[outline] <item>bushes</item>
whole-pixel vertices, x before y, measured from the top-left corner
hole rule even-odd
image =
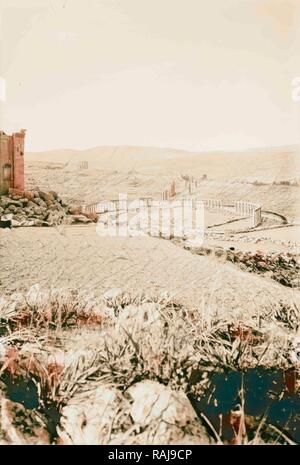
[[[275,308],[268,308],[258,315],[244,315],[242,320],[228,314],[220,320],[215,311],[208,316],[203,308],[189,308],[176,301],[160,299],[150,299],[143,295],[132,296],[122,293],[114,299],[92,298],[86,294],[69,291],[41,292],[34,293],[29,293],[15,305],[7,298],[0,311],[1,321],[6,323],[7,331],[1,337],[0,373],[3,395],[12,402],[18,401],[26,409],[41,416],[51,441],[55,443],[62,409],[79,394],[84,397],[87,410],[89,399],[84,394],[85,390],[103,386],[111,386],[128,406],[130,388],[143,381],[149,380],[166,386],[173,391],[180,391],[193,400],[201,399],[195,407],[200,416],[199,423],[208,425],[202,414],[217,427],[211,413],[210,392],[219,372],[218,390],[222,393],[222,382],[226,384],[228,376],[234,378],[258,369],[284,373],[295,368],[293,345],[297,331],[298,310],[282,303]],[[113,434],[126,433],[132,438],[138,431],[126,413],[126,424],[116,422]],[[247,440],[253,440],[260,420],[245,418]],[[213,440],[231,441],[227,433],[218,439],[209,427]],[[272,435],[266,433],[264,441],[276,441],[279,434]],[[240,414],[244,416],[248,397],[246,392]],[[12,386],[18,387],[18,396],[12,395]],[[219,412],[225,422],[227,414],[224,409]],[[233,435],[233,417],[230,417],[229,424]],[[27,400],[29,387],[31,405]],[[239,441],[247,441],[244,436]],[[235,398],[229,402],[237,403]]]

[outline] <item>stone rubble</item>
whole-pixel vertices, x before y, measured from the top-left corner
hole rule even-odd
[[[86,224],[97,221],[97,216],[87,213],[83,213],[81,207],[69,205],[62,200],[55,191],[45,192],[37,190],[26,191],[15,194],[2,195],[0,198],[0,220],[11,219],[13,227],[28,226],[55,226],[61,224]]]
[[[100,385],[96,387],[88,392],[84,392],[77,395],[72,398],[67,405],[62,408],[60,426],[57,428],[60,439],[60,443],[66,445],[90,445],[105,444],[108,440],[111,425],[117,412],[116,390],[112,388]]]
[[[156,381],[145,380],[131,386],[127,391],[133,400],[130,410],[131,416],[135,424],[139,426],[144,433],[141,433],[140,443],[146,442],[152,444],[180,444],[185,443],[187,438],[194,444],[209,444],[211,441],[204,428],[198,420],[195,411],[185,393],[178,391],[174,391]],[[193,434],[192,439],[190,434],[193,430]]]
[[[40,417],[34,410],[27,408],[23,405],[17,402],[13,402],[5,397],[1,391],[0,393],[0,445],[41,445],[50,444],[50,436],[45,424]]]
[[[99,385],[93,389],[77,394],[62,408],[60,424],[57,429],[59,437],[59,444],[68,445],[115,444],[183,444],[187,442],[191,444],[210,444],[212,441],[199,421],[191,404],[184,392],[174,391],[156,381],[144,380],[133,385],[129,388],[125,396],[111,386]],[[114,428],[122,410],[127,422],[127,428],[122,428],[124,432],[115,433]]]
[[[300,259],[299,255],[288,252],[282,253],[265,253],[258,250],[254,252],[233,250],[220,247],[194,247],[186,243],[184,248],[198,255],[213,255],[219,258],[224,258],[228,261],[237,265],[244,271],[261,274],[274,280],[285,286],[295,288],[300,286]]]

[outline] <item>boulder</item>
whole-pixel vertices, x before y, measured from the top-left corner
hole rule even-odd
[[[43,226],[44,225],[44,221],[40,218],[35,218],[34,221],[34,226],[39,227]]]
[[[75,224],[81,223],[85,224],[90,223],[93,221],[91,220],[85,216],[80,214],[81,215],[71,215],[72,223]]]
[[[133,334],[140,331],[145,330],[147,331],[154,330],[156,333],[164,329],[164,322],[159,311],[157,309],[154,303],[145,303],[138,305],[129,305],[122,310],[120,312],[117,325],[118,329],[125,329]]]
[[[55,211],[59,209],[57,205],[58,204],[52,203],[54,204],[50,204],[47,208],[48,211]]]
[[[47,205],[45,201],[43,199],[39,198],[35,198],[33,202],[37,205],[41,207],[46,207]]]
[[[24,197],[28,199],[28,200],[32,200],[34,197],[34,193],[31,191],[25,191],[24,193]]]
[[[63,210],[65,209],[61,206],[60,201],[59,203],[56,199],[54,203],[54,205],[58,208],[56,209]]]
[[[23,225],[22,226],[30,227],[35,226],[35,220],[33,219],[27,218],[27,219]]]
[[[46,218],[45,218],[49,224],[50,225],[52,226],[60,224],[64,221],[65,215],[63,212],[55,211],[50,211]]]
[[[36,283],[30,287],[26,295],[26,300],[28,304],[33,306],[36,305],[40,305],[43,303],[43,299],[45,299],[45,293],[43,292],[39,283]]]
[[[6,206],[10,207],[11,206],[19,207],[22,208],[23,206],[22,202],[18,200],[8,199],[7,203],[6,201]]]
[[[22,226],[25,221],[27,226],[31,225],[44,226],[53,226],[64,223],[69,224],[87,224],[97,220],[97,216],[93,213],[89,214],[82,214],[82,207],[78,206],[69,207],[66,203],[62,201],[54,191],[46,192],[37,189],[33,191],[21,191],[13,190],[9,196],[0,196],[0,216],[4,216],[9,214],[13,214],[14,226]]]
[[[11,225],[12,223],[12,227],[20,227],[24,225],[25,223],[26,222],[18,219],[13,219]]]
[[[60,444],[69,445],[90,445],[105,444],[109,435],[112,422],[117,413],[117,404],[116,399],[117,397],[115,389],[101,385],[93,389],[76,395],[71,399],[67,405],[62,408],[60,424],[57,429],[60,439]]]
[[[190,402],[184,393],[180,391],[173,391],[168,387],[161,384],[155,381],[145,380],[130,387],[127,392],[133,400],[130,410],[131,417],[136,424],[140,425],[141,429],[147,428],[148,436],[148,443],[157,444],[170,444],[182,442],[186,435],[194,437],[195,443],[202,444],[209,444],[211,441],[203,426],[198,419],[196,414]]]
[[[143,381],[128,388],[126,396],[131,400],[131,405],[114,387],[103,385],[97,385],[75,394],[61,410],[60,424],[57,428],[59,439],[59,444],[68,445],[131,444],[182,444],[186,443],[193,444],[207,444],[211,442],[204,428],[198,419],[189,401],[183,392],[176,392],[165,386],[155,381]],[[116,427],[122,411],[127,419],[125,424],[120,428]],[[115,432],[112,428],[113,423]]]
[[[26,216],[22,210],[18,210],[18,211],[14,213],[12,219],[19,221],[23,221],[21,220],[26,219]]]
[[[108,290],[103,294],[103,297],[107,300],[113,300],[120,296],[122,294],[122,290],[119,288],[112,288]]]
[[[23,199],[24,198],[30,199],[34,198],[34,192],[32,191],[25,191],[18,189],[13,188],[9,188],[9,195],[12,197],[17,196]]]
[[[46,213],[46,208],[40,206],[36,206],[35,205],[34,210],[35,215],[42,215]]]
[[[49,192],[45,192],[39,191],[39,194],[40,198],[46,202],[48,202],[53,203],[55,199],[54,195],[53,195]]]
[[[8,198],[5,196],[1,196],[1,202],[0,202],[2,207],[4,208],[6,207],[8,202]]]
[[[10,401],[0,394],[0,438],[3,437],[2,442],[3,444],[12,445],[50,445],[50,438],[46,428],[46,424],[41,420],[41,416],[37,415],[34,410],[26,409],[22,404]]]
[[[34,201],[30,200],[29,200],[27,204],[27,207],[24,208],[33,208],[37,205]]]
[[[173,391],[171,389],[156,381],[145,380],[130,387],[127,392],[129,393],[133,400],[130,411],[132,417],[135,423],[137,423],[144,427],[148,425],[155,420],[160,420],[171,423],[185,425],[196,418],[196,414],[190,402],[184,393]]]
[[[22,207],[25,207],[27,205],[29,200],[28,199],[24,197],[25,198],[23,198],[20,200],[22,204]]]
[[[219,258],[222,257],[225,252],[223,249],[215,249],[215,256]]]
[[[9,188],[9,195],[13,198],[15,196],[22,196],[24,192],[24,191],[17,189],[13,188]]]
[[[49,190],[49,194],[51,194],[56,201],[58,197],[58,195],[55,191],[51,190],[50,192]]]
[[[30,207],[26,206],[28,207],[24,207],[23,210],[23,212],[27,215],[25,216],[29,216],[34,213],[34,210]]]
[[[78,215],[82,214],[82,207],[78,206],[76,206],[72,205],[74,206],[69,206],[68,209],[68,213],[72,215]]]

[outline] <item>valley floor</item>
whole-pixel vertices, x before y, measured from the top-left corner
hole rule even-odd
[[[207,305],[217,308],[221,311],[249,312],[282,299],[289,302],[300,299],[297,290],[287,288],[271,280],[242,271],[232,264],[220,262],[215,258],[195,255],[175,245],[170,241],[151,237],[103,237],[96,235],[96,224],[84,226],[61,226],[54,228],[17,228],[10,231],[0,231],[0,252],[1,256],[0,289],[4,292],[16,292],[23,291],[37,283],[43,287],[80,289],[100,295],[112,288],[116,288],[133,293],[143,292],[151,296],[168,296],[192,305],[203,305],[209,311]]]

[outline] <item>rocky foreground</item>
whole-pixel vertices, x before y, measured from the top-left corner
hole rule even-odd
[[[36,190],[14,193],[0,197],[0,216],[2,220],[11,219],[13,227],[28,226],[55,226],[61,224],[65,224],[90,223],[97,220],[95,215],[83,212],[81,207],[70,205],[63,201],[55,191],[45,192],[36,189]]]
[[[259,250],[254,252],[246,251],[240,251],[233,248],[225,249],[221,247],[194,247],[184,243],[180,244],[186,249],[197,255],[213,255],[219,259],[224,259],[238,266],[241,270],[261,275],[272,279],[287,287],[300,288],[300,259],[299,254],[294,254],[289,252],[283,253],[265,253]]]
[[[251,317],[245,313],[241,320],[230,314],[222,322],[216,315],[206,322],[199,308],[189,309],[171,300],[154,300],[142,295],[132,296],[117,289],[111,289],[100,298],[76,291],[62,292],[58,290],[45,291],[35,284],[26,294],[2,295],[0,299],[0,444],[221,444],[260,444],[269,443],[294,444],[300,442],[299,393],[299,343],[298,330],[299,310],[295,307],[266,308],[264,312]]]

